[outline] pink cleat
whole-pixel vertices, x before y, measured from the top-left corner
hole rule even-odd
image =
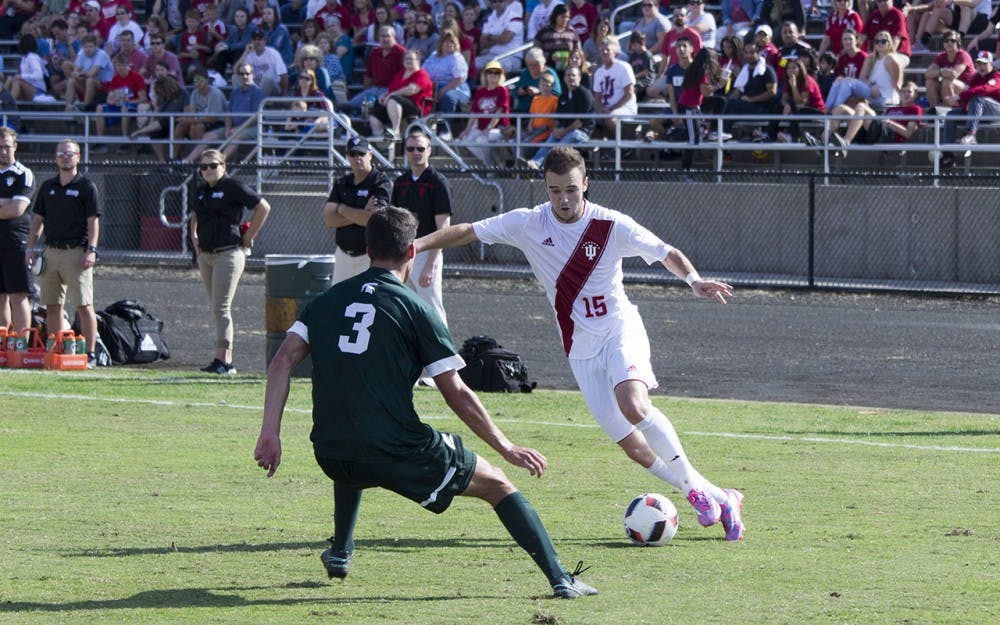
[[[721,520],[726,532],[726,541],[735,541],[743,539],[745,528],[741,515],[743,496],[741,492],[735,489],[725,489],[728,496],[726,503],[721,506]]]
[[[713,499],[707,496],[704,492],[697,490],[692,490],[687,494],[687,499],[692,506],[698,513],[697,517],[698,521],[702,526],[707,527],[714,525],[719,520],[721,512],[719,504]]]

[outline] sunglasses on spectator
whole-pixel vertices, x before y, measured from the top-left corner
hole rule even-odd
[[[405,148],[407,152],[417,152],[421,153],[425,152],[427,148],[424,146],[406,146],[406,148]]]
[[[151,45],[163,45],[164,43],[164,41],[160,40],[156,40],[154,41],[150,41]]]
[[[886,39],[875,39],[874,42],[877,45],[884,44],[888,44],[890,40]]]
[[[253,72],[238,72],[238,75],[243,76],[252,76],[253,74]]]
[[[198,166],[201,171],[212,170],[216,170],[221,164],[217,162],[211,163],[203,163]]]
[[[943,40],[943,43],[958,43],[958,39],[952,38],[948,38]]]
[[[78,153],[79,152],[67,150],[69,151],[57,151],[56,154],[57,157],[70,157],[74,156],[78,154]]]
[[[358,151],[351,151],[347,154],[351,157],[361,157],[365,156],[368,152]]]

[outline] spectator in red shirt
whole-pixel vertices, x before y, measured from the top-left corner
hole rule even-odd
[[[661,64],[661,74],[667,67],[678,63],[679,59],[675,49],[676,41],[682,37],[686,37],[690,40],[692,47],[692,57],[701,49],[701,33],[697,30],[686,26],[687,10],[685,6],[678,6],[673,9],[671,18],[672,28],[664,34],[658,45],[654,44],[650,46],[649,50],[652,55],[663,54],[665,58]]]
[[[428,114],[433,104],[434,85],[426,71],[421,68],[420,51],[411,49],[403,55],[403,67],[391,81],[385,94],[378,98],[370,113],[369,120],[373,136],[379,139],[384,132],[393,140],[399,138],[400,124],[404,118],[422,117]]]
[[[346,108],[353,116],[361,113],[363,102],[376,100],[387,92],[390,82],[403,67],[403,59],[406,49],[397,42],[394,29],[389,26],[382,26],[379,31],[379,38],[380,46],[369,53],[364,79],[364,89],[347,102]]]
[[[206,66],[208,54],[212,51],[207,43],[205,33],[201,26],[201,17],[196,9],[189,9],[185,15],[185,22],[186,30],[177,35],[176,44],[177,54],[181,68],[186,78],[189,82],[197,71],[203,71]]]
[[[570,0],[569,5],[569,10],[570,14],[569,25],[577,34],[581,42],[585,42],[590,36],[599,18],[598,12],[594,4],[589,0]]]
[[[823,38],[818,49],[818,55],[822,56],[824,52],[831,51],[835,56],[840,54],[842,47],[842,39],[843,33],[849,30],[860,32],[863,28],[863,21],[859,13],[852,9],[852,0],[835,0],[834,9],[829,15],[827,19]]]
[[[1000,75],[995,68],[993,53],[982,49],[977,54],[974,62],[975,74],[971,79],[968,89],[956,96],[949,96],[943,100],[947,105],[957,107],[948,113],[944,126],[942,136],[942,143],[955,143],[959,122],[955,117],[960,116],[971,116],[967,122],[965,135],[958,139],[958,143],[965,145],[973,145],[977,143],[975,135],[982,117],[1000,117]],[[947,167],[954,164],[954,155],[949,153],[941,156],[941,165]]]
[[[781,98],[782,114],[786,116],[814,116],[822,114],[825,110],[825,104],[818,84],[814,78],[807,72],[803,61],[799,59],[790,59],[784,67],[784,87]],[[771,136],[776,136],[778,141],[788,143],[799,140],[800,130],[799,123],[794,118],[790,120],[788,133],[777,131],[780,120],[772,120],[771,125]]]
[[[96,110],[98,114],[95,124],[98,135],[105,135],[108,127],[120,126],[122,137],[129,137],[129,115],[122,115],[123,112],[135,113],[140,104],[147,102],[147,84],[141,75],[131,67],[128,57],[123,53],[118,53],[113,59],[114,74],[110,81],[106,83],[107,93],[106,103],[97,105]],[[127,150],[127,144],[123,144],[118,147],[120,152]],[[92,152],[96,148],[107,148],[100,144],[91,148]]]
[[[868,52],[874,52],[874,37],[880,31],[886,31],[892,36],[896,43],[896,52],[907,57],[911,56],[911,46],[905,17],[901,10],[894,7],[891,0],[876,0],[876,10],[870,12],[862,34],[862,42],[867,48]]]
[[[961,36],[955,30],[948,30],[943,34],[942,43],[944,50],[935,57],[932,63],[925,72],[925,78],[926,96],[930,107],[936,107],[942,101],[952,96],[956,96],[966,89],[969,82],[975,74],[972,59],[968,53],[961,48]]]

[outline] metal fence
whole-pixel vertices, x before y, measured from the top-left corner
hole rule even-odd
[[[690,256],[702,273],[744,285],[817,288],[879,289],[1000,294],[1000,208],[996,199],[1000,176],[939,176],[909,173],[851,174],[730,171],[721,180],[716,172],[629,171],[591,171],[589,199],[630,215]],[[101,243],[104,262],[188,264],[192,257],[187,243],[185,197],[196,175],[193,167],[127,163],[87,164],[85,171],[97,183],[104,212]],[[273,206],[271,217],[259,236],[250,267],[262,267],[265,254],[331,254],[334,250],[333,233],[322,226],[322,209],[329,191],[329,179],[347,173],[347,168],[235,165],[230,173],[259,188]],[[537,172],[526,170],[464,170],[442,168],[452,187],[455,204],[454,223],[472,221],[518,207],[533,206],[547,201],[545,188]],[[472,245],[446,252],[446,271],[484,276],[528,276],[530,272],[521,253],[505,246]],[[656,282],[672,279],[663,269],[632,258],[625,263],[627,280]],[[40,180],[56,174],[51,162],[28,162]]]

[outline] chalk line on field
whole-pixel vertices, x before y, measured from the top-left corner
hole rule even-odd
[[[684,431],[682,435],[773,441],[855,445],[886,448],[909,449],[927,451],[944,451],[974,453],[1000,453],[1000,448],[980,448],[956,446],[921,445],[819,437],[720,432]],[[60,394],[29,392],[0,391],[0,396],[45,399],[59,399],[102,402],[122,404],[137,404],[170,407],[203,408],[225,408],[262,412],[263,406],[235,404],[224,402],[192,402],[127,398],[99,397],[74,394]],[[494,422],[560,427],[597,429],[596,423],[560,423],[554,422],[495,418]],[[442,420],[455,418],[447,415],[420,415],[423,420]],[[286,407],[286,412],[302,414],[311,414],[311,409],[306,409]]]

